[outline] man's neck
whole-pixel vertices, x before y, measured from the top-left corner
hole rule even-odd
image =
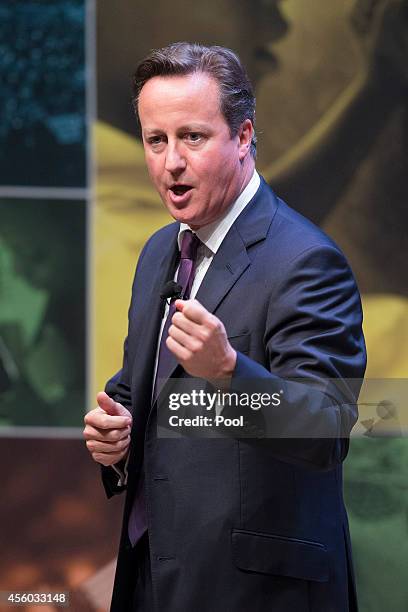
[[[250,181],[252,177],[255,170],[255,161],[252,155],[249,153],[243,161],[243,168],[241,186],[240,190],[237,194],[235,199],[241,194],[246,187]]]

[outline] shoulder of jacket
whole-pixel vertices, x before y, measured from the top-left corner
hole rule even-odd
[[[289,244],[292,251],[292,255],[296,255],[308,250],[325,250],[327,249],[336,251],[339,255],[344,256],[342,250],[328,234],[321,228],[316,225],[310,220],[285,203],[282,199],[277,198],[279,205],[277,211],[275,223],[271,227],[274,240],[279,239]]]
[[[173,222],[159,229],[151,235],[145,244],[143,250],[144,251],[151,248],[156,248],[164,244],[168,244],[168,241],[177,235],[179,224],[178,222]]]

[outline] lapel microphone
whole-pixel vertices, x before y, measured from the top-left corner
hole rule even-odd
[[[171,280],[166,282],[161,291],[160,298],[164,300],[172,300],[181,298],[183,289],[182,286],[175,281]]]
[[[160,297],[162,301],[161,312],[161,317],[163,317],[165,311],[165,307],[166,301],[170,306],[171,301],[177,299],[181,298],[183,289],[182,286],[175,281],[171,280],[165,283],[161,290]]]

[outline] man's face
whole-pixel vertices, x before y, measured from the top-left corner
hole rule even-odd
[[[186,76],[154,77],[145,84],[140,94],[138,108],[147,165],[150,176],[166,207],[173,218],[196,229],[217,219],[227,210],[242,189],[248,176],[243,169],[250,168],[252,162],[249,157],[250,134],[246,138],[242,131],[233,138],[221,110],[218,83],[211,77],[201,72]]]

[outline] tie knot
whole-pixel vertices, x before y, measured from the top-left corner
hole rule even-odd
[[[194,261],[196,257],[198,247],[201,241],[191,230],[186,230],[183,235],[182,239],[181,248],[181,259],[188,259]]]

